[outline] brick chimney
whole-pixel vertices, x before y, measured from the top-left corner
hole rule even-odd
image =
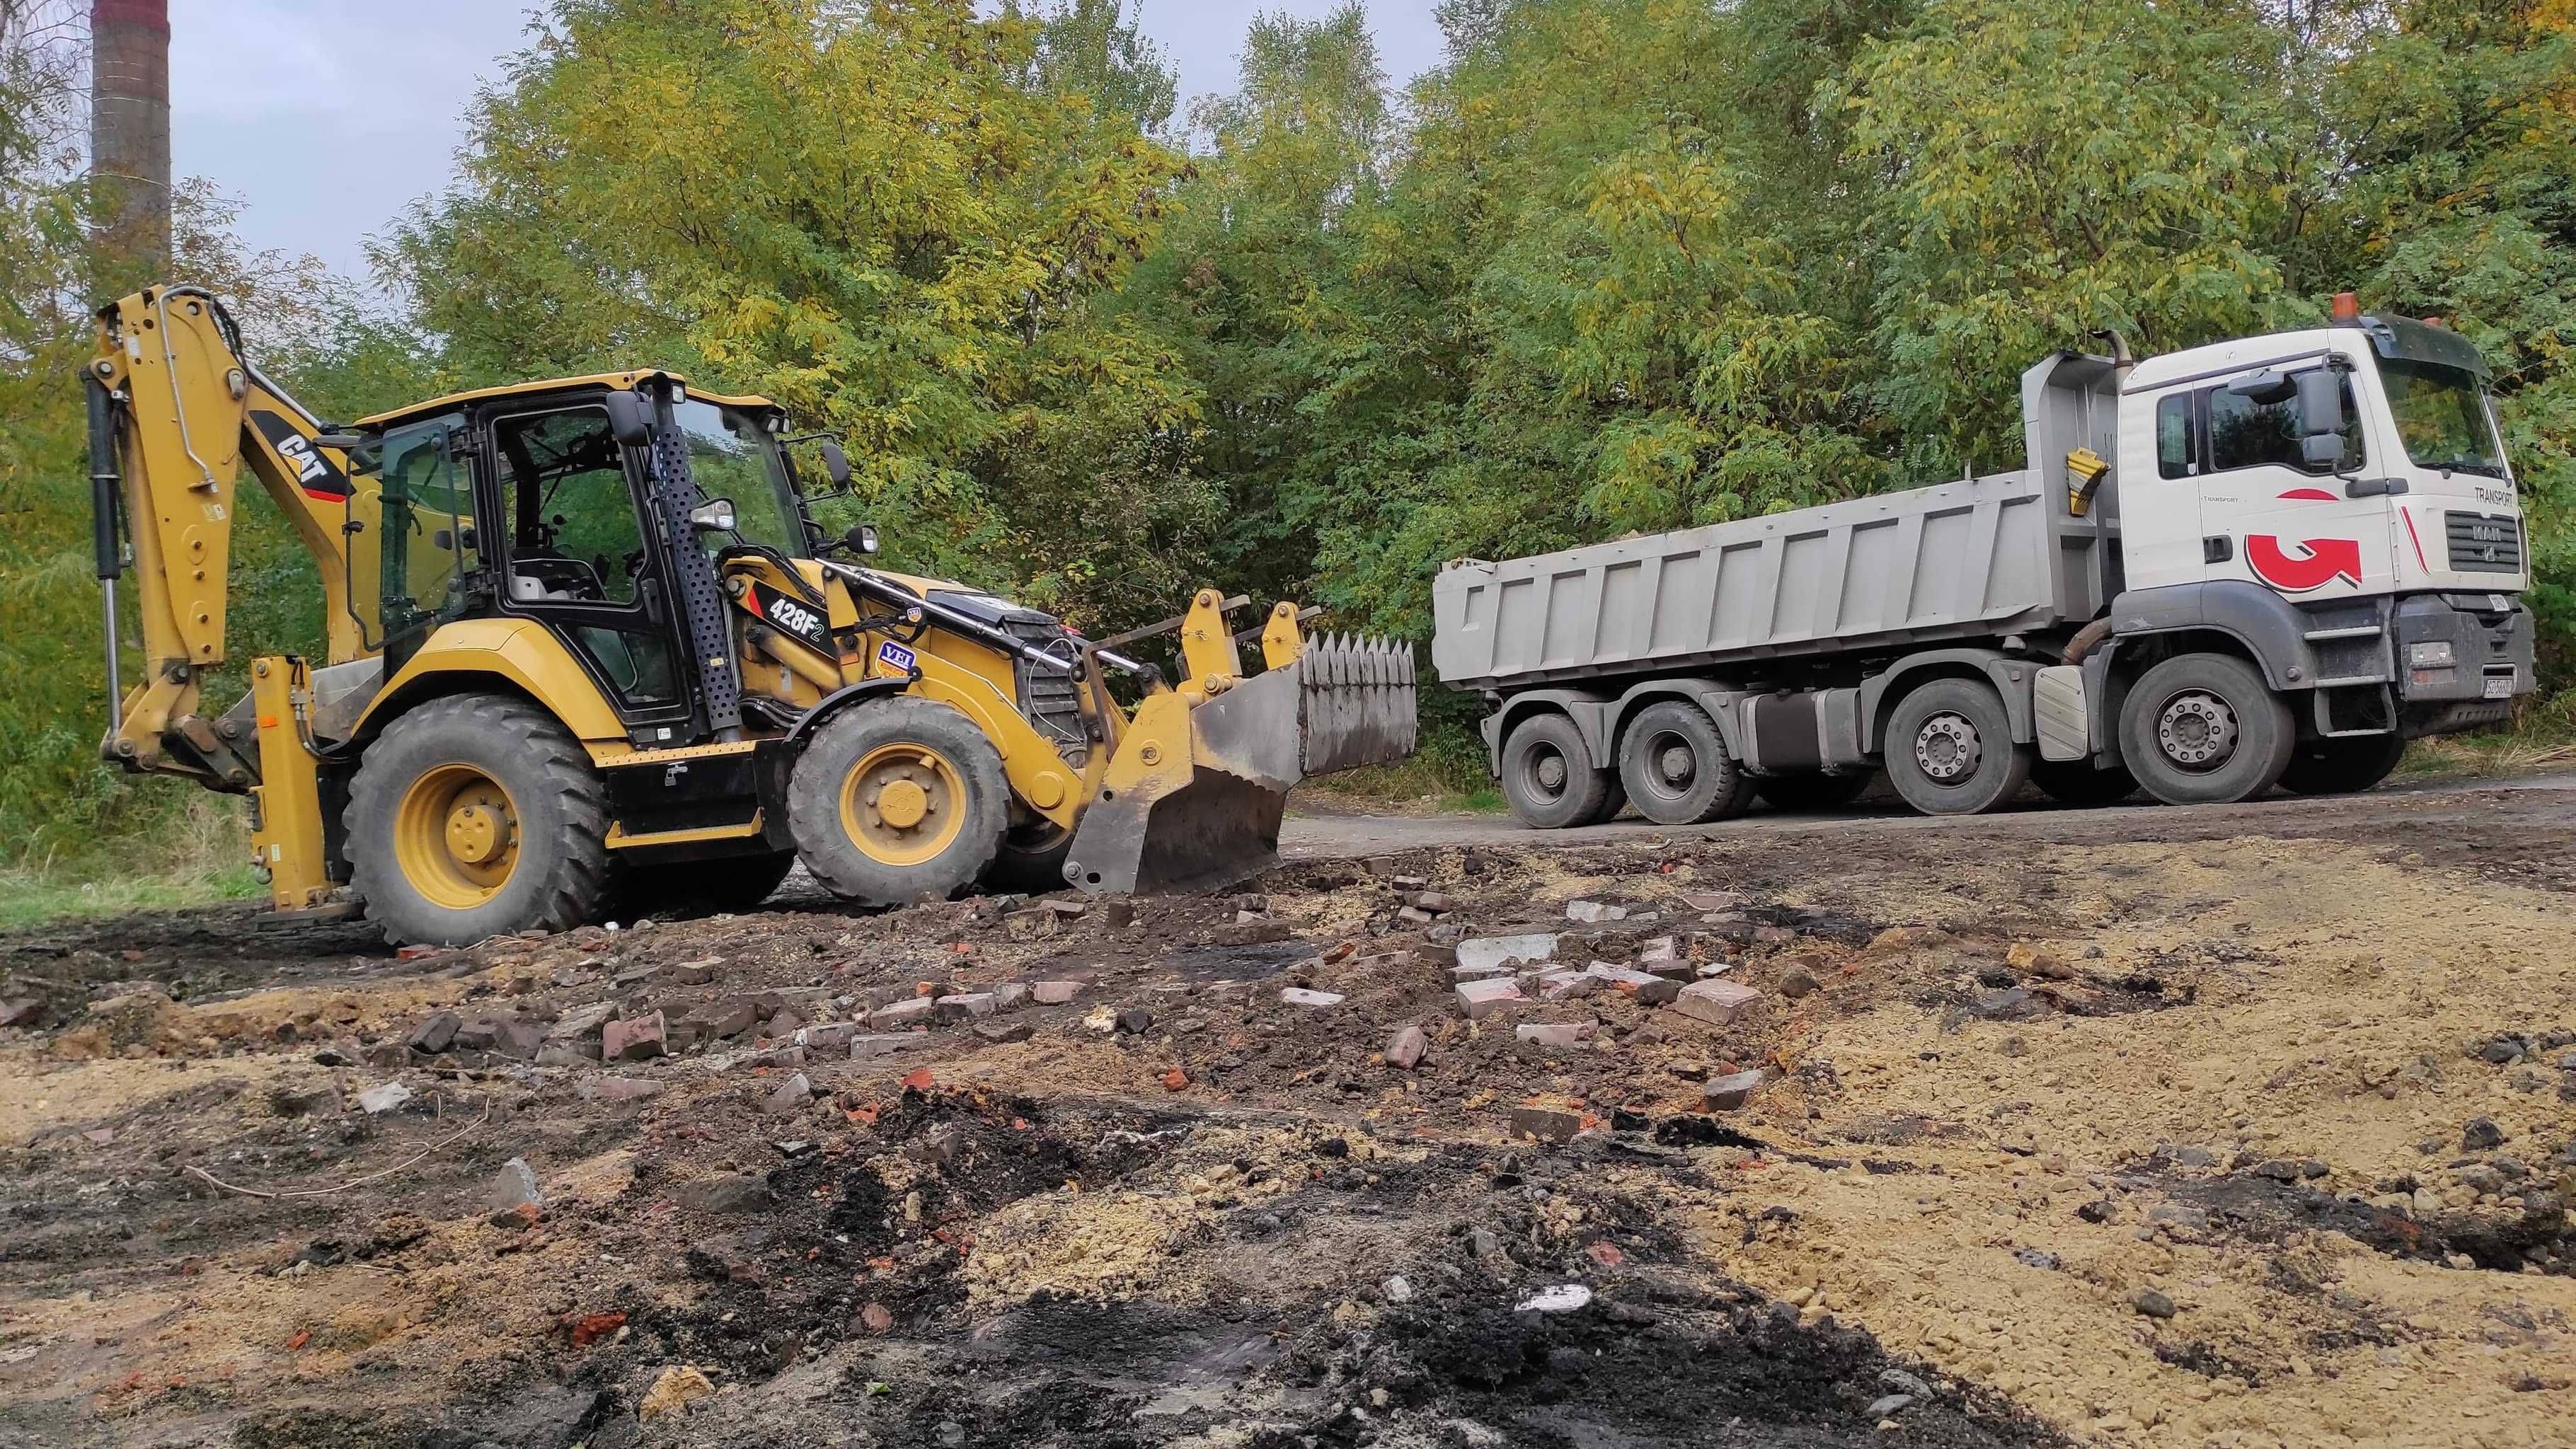
[[[98,188],[95,243],[101,275],[125,282],[158,281],[168,266],[171,229],[171,173],[169,75],[170,29],[167,0],[93,0],[91,13],[92,59],[91,174]]]

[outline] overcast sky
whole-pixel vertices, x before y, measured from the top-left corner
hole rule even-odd
[[[441,0],[437,4],[396,5],[367,0],[171,0],[174,171],[204,177],[241,204],[235,230],[252,249],[311,253],[352,276],[365,274],[361,243],[414,198],[441,189],[451,174],[464,110],[479,80],[495,74],[494,59],[520,48],[531,0]],[[1141,0],[1143,27],[1172,54],[1185,98],[1233,89],[1247,20],[1256,10],[1320,16],[1335,0],[1267,0],[1251,5],[1209,0]],[[1442,48],[1432,0],[1365,0],[1389,78],[1399,84],[1438,62]]]

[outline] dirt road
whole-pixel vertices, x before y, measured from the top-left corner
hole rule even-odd
[[[1231,1445],[2537,1445],[2576,1442],[2576,917],[2576,780],[2194,810],[2044,811],[1930,824],[1878,814],[1533,837],[1499,821],[1299,819],[1283,866],[1234,899],[931,905],[867,916],[793,894],[761,914],[521,940],[399,959],[354,925],[269,929],[236,908],[0,936],[0,1284],[0,1446]],[[1502,934],[1549,935],[1557,976],[1515,961],[1471,1021],[1456,976]]]

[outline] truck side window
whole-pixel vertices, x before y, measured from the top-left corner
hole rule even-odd
[[[2298,410],[2295,398],[2264,404],[2233,393],[2222,386],[2204,391],[2209,407],[2210,472],[2262,466],[2281,466],[2304,472],[2324,472],[2305,464],[2299,431]],[[2344,450],[2343,468],[2357,468],[2364,463],[2364,447],[2351,379],[2347,373],[2341,382]]]
[[[2158,400],[2156,416],[2159,475],[2167,480],[2193,476],[2199,471],[2192,426],[2193,398],[2192,394],[2175,394]]]

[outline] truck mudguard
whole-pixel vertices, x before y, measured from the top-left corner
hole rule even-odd
[[[1597,693],[1578,689],[1550,688],[1526,691],[1509,696],[1481,723],[1489,753],[1489,769],[1499,777],[1501,751],[1513,725],[1523,718],[1536,713],[1558,712],[1566,714],[1575,724],[1599,767],[1608,768],[1615,762],[1611,752],[1614,721],[1609,700]]]
[[[1880,751],[1880,722],[1891,691],[1901,695],[1901,687],[1935,666],[1966,665],[1986,674],[2003,699],[2014,743],[2031,743],[2037,736],[2031,695],[2038,664],[1994,650],[1964,647],[1925,651],[1903,657],[1887,669],[1863,681],[1859,688],[1859,721],[1862,749],[1873,756]]]
[[[2116,639],[2202,628],[2227,635],[2242,644],[2275,690],[2288,691],[2310,688],[2318,675],[2314,650],[2304,635],[2313,622],[2294,605],[2269,588],[2244,580],[2212,580],[2124,592],[2115,599],[2111,614]]]

